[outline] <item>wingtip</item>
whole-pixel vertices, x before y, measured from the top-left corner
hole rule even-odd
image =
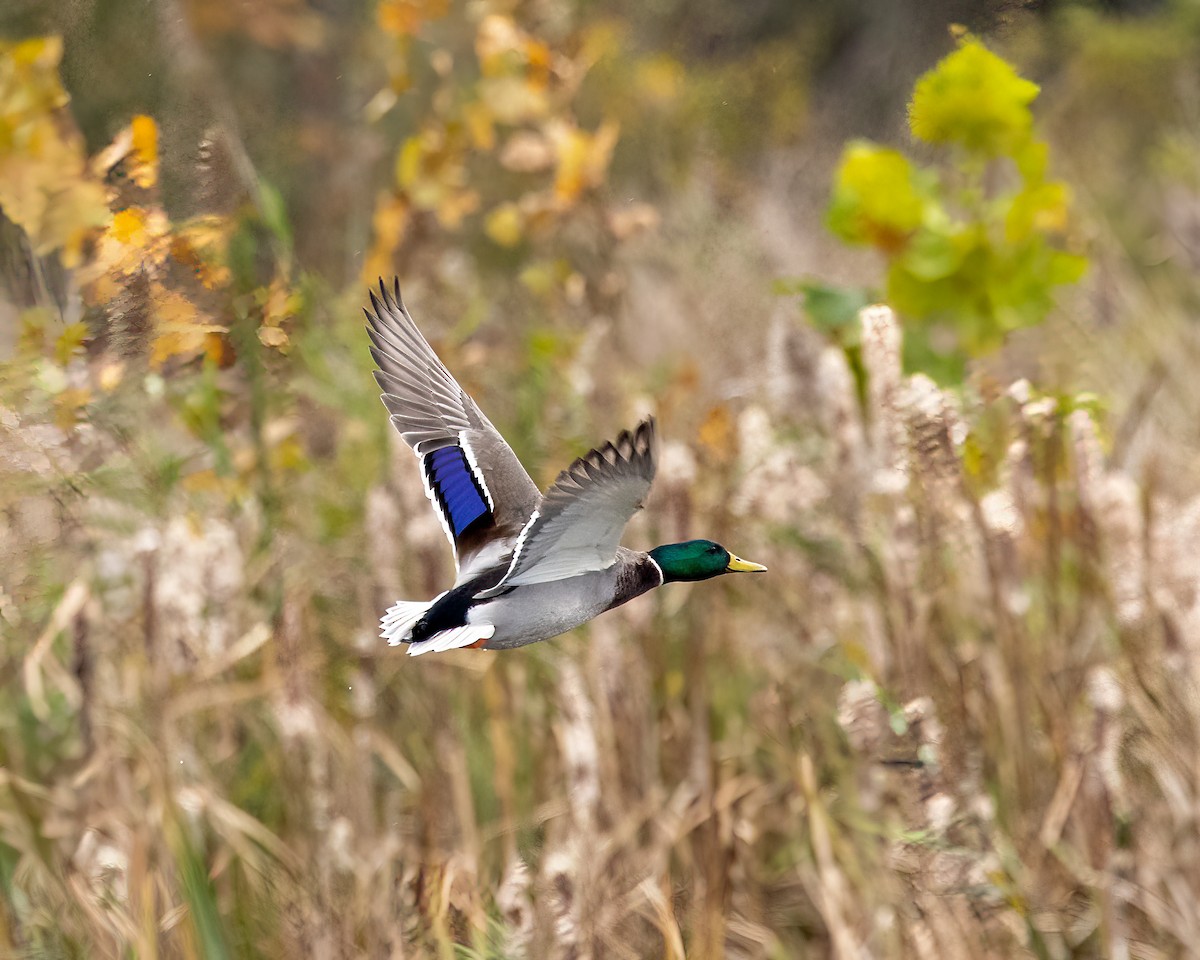
[[[368,286],[368,292],[372,303],[378,312],[380,303],[387,311],[404,312],[405,310],[398,276],[394,276],[390,289],[382,276],[378,276],[376,286]]]
[[[647,454],[652,451],[657,441],[657,423],[654,415],[648,415],[637,427],[634,439],[634,446],[640,453]]]

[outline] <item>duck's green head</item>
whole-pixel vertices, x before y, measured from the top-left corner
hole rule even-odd
[[[765,566],[740,559],[719,544],[708,540],[692,540],[684,542],[662,545],[649,551],[649,555],[662,571],[664,582],[698,581],[733,572],[766,572]]]

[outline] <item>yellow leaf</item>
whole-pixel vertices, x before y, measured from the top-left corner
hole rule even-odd
[[[421,23],[419,7],[408,0],[385,0],[377,6],[377,21],[380,27],[384,32],[397,36],[404,36],[416,33]]]
[[[198,311],[195,305],[178,293],[167,289],[155,283],[152,288],[152,300],[155,304],[158,322],[163,326],[177,328],[194,324],[198,318]]]
[[[61,365],[65,366],[74,354],[81,349],[88,333],[87,325],[81,322],[76,322],[67,326],[57,340],[55,347],[56,358]]]
[[[372,221],[377,244],[384,245],[389,251],[394,251],[402,242],[411,219],[410,207],[404,199],[393,194],[383,194],[376,205]]]
[[[276,276],[265,290],[261,288],[256,295],[256,299],[262,306],[263,322],[270,326],[278,326],[295,315],[300,309],[303,303],[302,297],[282,277]]]
[[[203,352],[207,358],[214,362],[222,369],[228,368],[236,359],[236,354],[226,336],[219,332],[210,331],[206,334]]]
[[[443,226],[454,230],[465,216],[479,207],[479,195],[467,186],[465,130],[460,126],[452,124],[445,127],[430,125],[403,144],[396,161],[396,180],[406,199],[414,208],[434,212]]]
[[[584,172],[587,154],[590,147],[590,139],[586,133],[577,129],[571,129],[559,136],[555,145],[557,152],[557,168],[555,180],[555,193],[558,198],[569,203],[574,201],[585,187]]]
[[[874,244],[890,254],[903,248],[910,234],[920,226],[925,215],[925,202],[918,188],[915,172],[907,159],[897,151],[880,147],[867,141],[854,141],[846,147],[836,177],[833,197],[828,216],[829,226],[837,235],[850,242]]]
[[[563,203],[572,204],[585,189],[596,187],[603,182],[618,135],[619,127],[615,122],[607,121],[592,135],[572,127],[559,128],[554,135],[555,146],[558,161],[555,182],[555,194]]]
[[[110,303],[118,297],[122,289],[122,285],[118,282],[116,278],[104,272],[86,285],[85,295],[88,302],[93,305]]]
[[[961,42],[959,47],[918,80],[909,109],[910,127],[914,136],[931,143],[955,143],[988,156],[1008,155],[1022,146],[1031,136],[1033,119],[1030,105],[1039,93],[1038,85],[1019,76],[1012,66],[969,35]]]
[[[145,164],[156,164],[158,160],[158,131],[156,123],[151,117],[144,115],[136,115],[131,122],[133,146],[139,160]]]
[[[157,334],[152,343],[149,361],[152,368],[158,370],[170,359],[177,356],[193,356],[205,347],[204,331],[181,329],[172,329]]]
[[[56,395],[55,400],[56,415],[55,419],[56,425],[65,430],[69,429],[79,421],[79,415],[81,411],[92,399],[90,390],[82,387],[69,387]]]
[[[179,263],[190,269],[195,277],[208,289],[219,289],[229,282],[231,274],[225,263],[229,238],[232,231],[232,221],[213,215],[196,218],[177,228],[171,238],[169,247],[171,256]]]
[[[373,242],[363,266],[363,279],[369,283],[375,278],[392,272],[393,257],[405,237],[411,217],[411,208],[406,199],[389,192],[381,192],[377,198],[372,218]]]
[[[491,112],[485,103],[477,101],[468,104],[463,107],[463,119],[470,135],[473,147],[477,150],[484,151],[489,151],[493,149],[495,144],[495,129]]]
[[[531,38],[526,38],[523,49],[527,65],[527,75],[531,83],[543,88],[548,83],[550,75],[551,53],[547,45],[541,41]]]
[[[146,238],[146,217],[144,211],[136,207],[131,207],[114,214],[111,228],[111,232],[114,238],[121,243],[130,246],[142,246]]]
[[[410,137],[404,141],[397,155],[396,166],[396,181],[400,187],[407,188],[415,184],[420,174],[423,151],[422,143],[420,137]]]
[[[485,221],[485,232],[498,245],[511,248],[521,241],[523,230],[523,223],[520,211],[514,203],[506,202],[493,209],[488,215]]]
[[[149,188],[155,185],[157,178],[158,150],[158,127],[150,116],[138,115],[132,119],[132,143],[135,156],[138,162],[133,171],[133,176],[138,185],[144,188]]]
[[[11,48],[11,57],[17,65],[23,67],[36,66],[43,69],[56,69],[61,61],[63,47],[62,38],[58,36],[47,37],[30,39],[16,44]]]
[[[224,332],[224,327],[207,321],[194,304],[178,293],[156,283],[151,285],[151,300],[155,306],[155,328],[156,334],[151,346],[150,363],[152,367],[159,368],[168,360],[176,356],[193,357],[207,349],[209,334]]]
[[[1035,233],[1064,233],[1067,227],[1071,196],[1067,184],[1057,181],[1030,184],[1013,197],[1012,204],[1005,218],[1005,239],[1011,243],[1023,242]]]
[[[440,18],[445,15],[448,9],[448,0],[383,0],[377,6],[377,22],[384,32],[400,38],[416,34],[425,22]]]
[[[69,100],[56,71],[63,50],[60,38],[50,36],[14,44],[0,42],[0,208],[27,233],[37,254],[42,255],[66,247],[66,259],[77,265],[86,232],[105,223],[108,215],[104,186],[88,174],[82,138],[62,109]]]
[[[589,186],[598,186],[604,182],[611,159],[612,154],[619,137],[619,124],[614,121],[604,121],[592,138],[592,148],[589,154],[586,169]]]

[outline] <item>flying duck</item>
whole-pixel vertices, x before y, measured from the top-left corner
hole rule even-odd
[[[378,296],[371,290],[367,331],[377,369],[374,374],[393,425],[419,459],[426,492],[454,552],[457,577],[451,588],[430,601],[397,600],[381,619],[381,635],[390,645],[407,644],[410,656],[465,647],[493,649],[513,648],[554,637],[665,583],[704,580],[730,572],[763,572],[767,567],[740,559],[712,540],[665,544],[643,553],[619,545],[623,528],[647,495],[655,475],[656,437],[653,417],[573,462],[542,495],[505,440],[449,372],[417,329],[401,299],[398,278],[391,291],[380,281]]]

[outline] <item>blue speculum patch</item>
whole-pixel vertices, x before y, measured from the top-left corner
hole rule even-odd
[[[464,451],[455,445],[431,452],[424,460],[431,488],[435,491],[447,517],[454,536],[458,537],[470,524],[488,512],[488,506],[469,467]]]

